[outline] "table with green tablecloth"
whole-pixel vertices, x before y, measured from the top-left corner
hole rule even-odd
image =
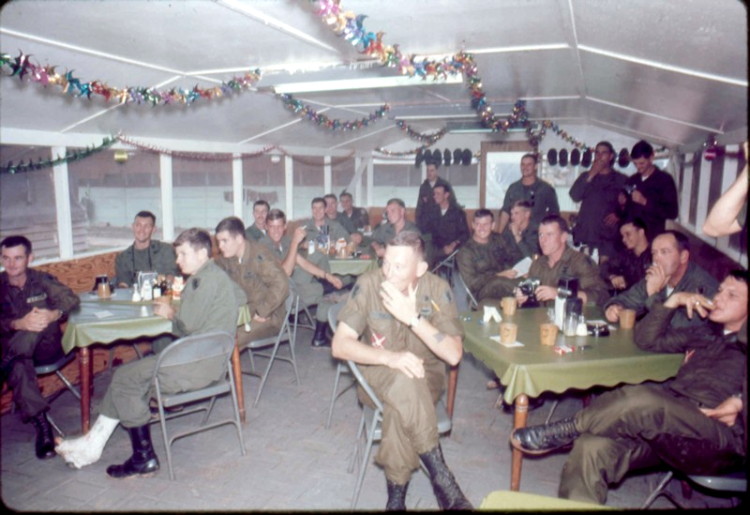
[[[101,299],[91,293],[80,294],[81,301],[80,308],[70,315],[62,340],[62,346],[65,353],[77,348],[81,383],[81,424],[83,433],[87,432],[90,426],[90,408],[92,388],[92,365],[89,347],[95,344],[109,345],[118,340],[131,340],[144,337],[152,337],[164,334],[170,334],[172,330],[172,322],[153,313],[153,301],[133,302],[131,298],[132,292],[128,289],[117,289],[109,299]],[[249,318],[247,310],[241,308],[238,319],[238,325],[244,324]],[[239,367],[239,352],[232,358]],[[241,410],[244,421],[244,402],[241,402]]]
[[[376,259],[344,258],[335,258],[331,257],[329,262],[331,273],[338,275],[360,275],[368,271],[376,269],[378,266]]]
[[[621,384],[637,384],[648,380],[663,381],[675,375],[683,359],[683,355],[657,353],[641,350],[633,343],[633,330],[623,330],[610,325],[610,335],[605,337],[558,335],[557,346],[566,345],[574,351],[567,353],[557,353],[555,347],[540,345],[540,325],[549,319],[545,308],[518,309],[515,315],[503,319],[517,324],[520,347],[505,347],[490,337],[499,336],[499,323],[492,321],[483,323],[483,312],[465,313],[462,318],[465,331],[464,348],[491,369],[499,379],[504,388],[503,399],[514,406],[514,428],[525,427],[529,397],[537,397],[547,391],[561,393],[571,389],[586,390],[596,386],[612,387]],[[511,490],[519,490],[522,454],[514,448],[511,473]],[[588,320],[602,313],[594,307],[587,307]]]

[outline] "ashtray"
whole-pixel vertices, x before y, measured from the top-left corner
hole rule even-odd
[[[597,337],[602,337],[609,336],[610,334],[609,328],[607,323],[603,321],[596,321],[587,323],[587,330],[588,334]]]

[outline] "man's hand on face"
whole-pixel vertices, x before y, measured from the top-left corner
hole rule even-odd
[[[407,325],[411,320],[417,316],[416,301],[416,288],[410,285],[408,291],[408,295],[403,294],[396,286],[386,280],[381,283],[380,295],[385,307],[391,315],[399,321]]]
[[[668,277],[661,266],[654,263],[646,270],[646,286],[648,297],[660,291],[667,285]]]

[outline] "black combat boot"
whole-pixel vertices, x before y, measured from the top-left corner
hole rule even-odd
[[[108,467],[106,471],[108,475],[114,478],[124,478],[136,475],[149,475],[159,470],[159,461],[153,449],[150,434],[150,426],[147,424],[142,426],[131,428],[127,428],[131,441],[133,451],[133,455],[121,465],[113,465]]]
[[[35,450],[37,458],[42,459],[48,459],[56,456],[54,440],[52,433],[51,425],[46,415],[46,412],[42,412],[31,418],[31,422],[34,426],[36,430]]]
[[[429,474],[434,492],[441,509],[446,510],[473,510],[473,506],[463,494],[452,473],[445,463],[440,444],[426,453],[419,455]]]
[[[314,347],[322,347],[329,346],[330,342],[327,337],[328,322],[316,321],[315,331],[311,345]]]
[[[515,448],[527,454],[541,454],[571,444],[580,434],[576,428],[574,419],[571,417],[547,424],[532,426],[516,429],[511,434],[511,445]]]
[[[384,511],[406,511],[405,503],[405,499],[409,483],[402,485],[394,483],[389,480],[386,480],[387,484],[388,500]]]

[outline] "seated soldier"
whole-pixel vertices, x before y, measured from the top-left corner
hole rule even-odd
[[[640,348],[658,352],[686,352],[686,357],[674,380],[659,384],[628,385],[598,396],[585,408],[572,417],[548,424],[517,429],[511,435],[511,444],[521,451],[537,454],[573,443],[573,448],[563,468],[559,491],[560,497],[602,504],[606,501],[609,485],[618,483],[630,471],[664,463],[686,474],[713,474],[742,462],[746,454],[745,441],[746,410],[742,394],[747,385],[747,354],[746,331],[748,293],[747,270],[731,272],[724,280],[712,301],[697,292],[675,292],[663,303],[656,303],[644,318],[636,324],[634,340]],[[706,316],[720,327],[714,332],[709,326],[676,328],[670,322],[679,308],[687,309],[690,316]]]
[[[371,246],[375,252],[378,258],[382,258],[385,252],[386,244],[398,234],[403,231],[410,231],[420,233],[415,223],[406,220],[406,209],[403,200],[396,198],[391,198],[386,205],[384,221],[387,223],[382,223],[373,231]]]
[[[19,410],[22,420],[26,423],[30,421],[36,429],[35,451],[38,459],[45,459],[55,457],[54,445],[51,428],[46,413],[51,408],[40,392],[34,366],[54,362],[63,356],[60,324],[70,312],[78,307],[80,301],[77,295],[51,275],[28,268],[33,259],[32,243],[25,236],[9,236],[0,242],[3,270],[0,277],[0,342],[2,349],[2,367],[0,371],[0,387],[6,380],[13,394],[13,401]]]
[[[470,237],[465,213],[456,203],[451,201],[451,193],[444,185],[438,184],[433,189],[433,197],[438,209],[429,231],[432,236],[432,240],[431,265],[434,266],[452,253]]]
[[[245,293],[247,306],[252,318],[250,322],[250,331],[241,329],[237,331],[238,345],[241,350],[252,341],[266,338],[277,334],[281,327],[286,313],[285,302],[289,293],[289,282],[286,274],[269,249],[258,242],[246,239],[242,220],[236,217],[227,217],[218,223],[215,231],[217,244],[222,256],[215,259],[216,264],[228,274],[230,278],[240,286]]]
[[[388,494],[386,510],[405,510],[405,498],[412,471],[419,467],[420,459],[426,468],[441,509],[471,509],[471,505],[461,491],[443,457],[438,438],[435,404],[441,396],[446,383],[446,364],[455,365],[461,360],[463,331],[449,284],[429,272],[424,257],[424,243],[417,233],[404,230],[388,243],[381,270],[370,271],[360,276],[347,303],[338,316],[338,325],[334,335],[332,353],[335,358],[354,361],[362,365],[361,371],[383,404],[382,439],[374,461],[385,468]]]
[[[326,212],[326,200],[317,196],[311,202],[311,211],[312,217],[301,222],[301,226],[305,229],[308,240],[315,241],[317,246],[321,247],[325,246],[329,241],[332,246],[340,239],[351,241],[349,233],[336,221],[328,218]]]
[[[677,231],[669,230],[660,234],[653,240],[651,248],[653,264],[647,269],[645,277],[627,290],[609,300],[605,305],[605,316],[609,322],[617,322],[622,309],[635,309],[637,318],[643,317],[653,304],[664,302],[673,292],[693,292],[712,296],[718,286],[717,281],[700,266],[690,261],[689,241],[686,236]],[[690,319],[684,310],[680,310],[672,319],[672,324],[676,327],[704,325],[706,321],[697,317]]]
[[[518,273],[511,267],[524,257],[516,246],[510,247],[502,236],[491,231],[494,224],[494,216],[489,209],[477,209],[474,214],[472,225],[473,232],[472,236],[463,246],[457,255],[457,262],[462,278],[476,299],[480,302],[485,299],[499,299],[512,295],[516,283],[513,279]]]
[[[176,256],[173,247],[169,244],[151,239],[155,229],[156,217],[151,211],[141,211],[136,214],[132,227],[134,238],[133,244],[118,255],[115,261],[116,280],[118,285],[122,287],[131,287],[135,281],[138,271],[155,272],[166,275],[170,279],[178,273],[178,269],[175,263]]]
[[[602,274],[604,279],[609,281],[616,290],[624,290],[632,286],[644,278],[647,270],[651,265],[651,249],[646,233],[646,227],[643,221],[637,218],[632,220],[625,220],[620,227],[620,232],[625,248],[618,252],[602,265]]]
[[[528,257],[532,258],[540,254],[537,226],[531,224],[531,220],[532,206],[528,201],[520,200],[514,203],[510,211],[510,223],[506,225],[505,229],[501,234],[507,246],[518,249],[524,257]]]
[[[150,433],[151,412],[148,403],[155,393],[152,378],[158,355],[152,355],[118,367],[99,407],[100,414],[90,431],[82,437],[59,441],[55,449],[72,467],[79,468],[98,462],[109,438],[119,423],[128,431],[133,451],[132,456],[122,464],[109,466],[106,473],[113,478],[123,478],[138,475],[151,475],[159,469],[159,460],[153,448]],[[245,302],[245,296],[236,283],[210,259],[212,246],[210,234],[200,229],[194,228],[182,232],[174,242],[178,264],[183,274],[190,276],[182,293],[179,308],[175,309],[167,296],[154,300],[154,314],[173,321],[173,333],[179,337],[216,331],[224,331],[232,334],[236,332],[239,307]],[[224,368],[224,357],[212,364],[186,365],[177,372],[160,376],[160,385],[163,392],[171,394],[202,388],[216,381]]]
[[[268,234],[259,242],[270,249],[275,258],[281,265],[286,275],[290,276],[301,299],[308,306],[317,305],[316,314],[316,325],[311,345],[316,348],[331,345],[327,335],[328,325],[328,313],[331,303],[324,297],[325,289],[322,281],[329,283],[334,289],[339,290],[344,286],[341,279],[331,273],[327,255],[317,251],[310,255],[304,252],[304,258],[299,251],[299,246],[306,236],[304,228],[297,227],[292,237],[286,236],[287,224],[284,212],[278,209],[274,209],[269,212],[267,224]]]
[[[357,207],[353,207],[353,199],[351,193],[344,191],[339,197],[342,209],[341,216],[343,222],[346,220],[350,224],[352,228],[349,232],[352,233],[356,231],[362,233],[368,230],[369,226],[369,214],[365,208]],[[342,224],[348,231],[347,223],[342,223]]]
[[[576,251],[568,246],[568,239],[569,231],[567,223],[560,215],[548,215],[542,219],[538,230],[539,236],[539,244],[543,255],[533,262],[528,273],[528,277],[537,279],[541,282],[534,292],[537,300],[548,306],[552,304],[557,296],[558,282],[561,277],[573,277],[578,279],[579,283],[578,297],[582,299],[584,304],[589,302],[601,305],[608,297],[607,287],[599,276],[598,266],[586,255]],[[530,298],[517,289],[516,295],[520,306]]]
[[[259,241],[267,232],[266,222],[270,207],[269,203],[264,200],[257,200],[253,206],[253,211],[254,223],[245,229],[245,233],[246,239],[250,240]]]

